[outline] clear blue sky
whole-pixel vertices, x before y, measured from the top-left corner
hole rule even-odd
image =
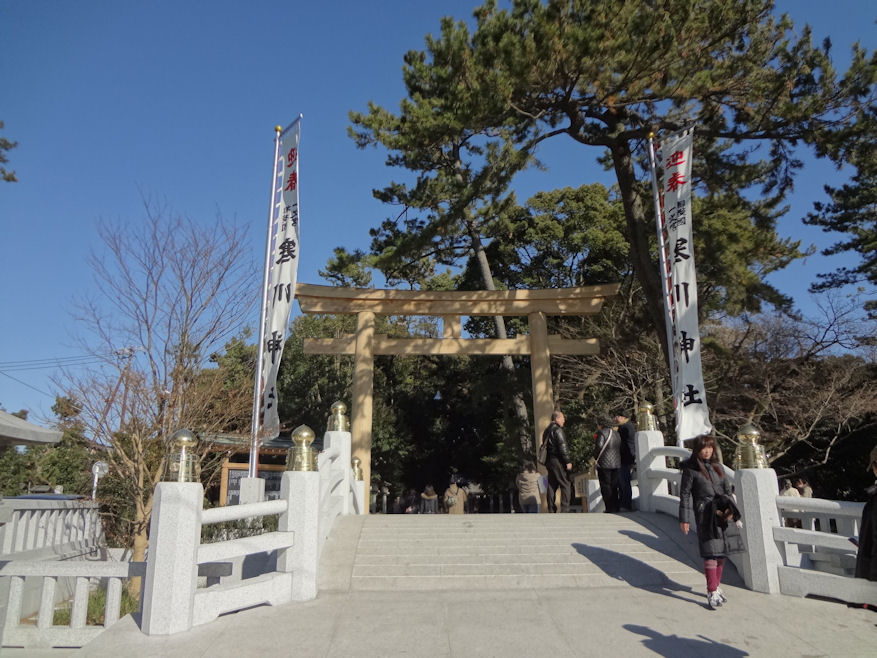
[[[394,109],[404,94],[401,78],[402,55],[409,49],[422,49],[426,33],[437,33],[442,15],[468,20],[477,0],[340,0],[317,3],[270,0],[153,0],[149,2],[0,0],[0,119],[6,123],[1,135],[20,144],[8,154],[20,183],[0,183],[0,226],[3,249],[0,270],[0,371],[0,405],[10,412],[29,408],[32,422],[51,418],[52,369],[12,370],[10,362],[74,357],[70,301],[92,285],[86,257],[96,246],[96,220],[141,221],[141,194],[167,201],[179,213],[209,221],[218,213],[249,225],[254,257],[261,261],[273,150],[273,128],[303,114],[301,152],[302,253],[298,281],[321,283],[317,273],[338,246],[367,248],[368,230],[393,212],[372,199],[371,190],[400,175],[383,167],[384,154],[374,150],[358,151],[346,134],[348,110],[364,110],[369,99]],[[874,5],[864,0],[782,0],[777,6],[791,13],[797,24],[811,23],[817,41],[830,34],[839,69],[847,64],[850,44],[857,39],[872,50],[877,44]],[[550,170],[522,181],[519,198],[524,199],[535,190],[609,180],[593,165],[597,151],[554,141],[540,153]],[[813,165],[804,174],[781,232],[810,242],[825,241],[820,232],[802,227],[799,218],[821,194],[823,181],[838,178],[829,167]],[[804,305],[807,285],[829,266],[818,257],[773,280]]]

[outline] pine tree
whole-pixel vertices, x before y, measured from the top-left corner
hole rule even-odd
[[[548,0],[514,0],[506,11],[493,0],[475,10],[474,32],[464,23],[444,18],[439,37],[427,37],[425,51],[407,53],[403,75],[408,94],[396,115],[372,103],[367,113],[352,113],[352,134],[360,146],[381,145],[389,151],[388,164],[416,172],[414,184],[393,183],[375,196],[423,214],[399,229],[393,221],[382,226],[379,256],[398,265],[429,253],[445,256],[471,254],[484,264],[484,242],[491,239],[492,222],[514,199],[507,189],[515,174],[534,163],[537,145],[562,134],[585,146],[597,147],[600,160],[614,171],[625,217],[630,259],[658,337],[665,335],[660,279],[655,261],[650,194],[640,167],[649,134],[664,134],[695,124],[695,188],[703,203],[696,223],[713,213],[733,221],[705,245],[710,251],[698,255],[699,265],[716,259],[726,274],[717,298],[732,310],[758,310],[763,302],[786,307],[791,301],[763,282],[763,275],[801,255],[797,243],[778,238],[775,223],[801,163],[795,148],[809,144],[819,156],[856,125],[862,110],[874,98],[875,59],[855,44],[850,69],[839,77],[831,64],[829,43],[815,47],[807,27],[796,37],[788,17],[775,18],[770,0]]]

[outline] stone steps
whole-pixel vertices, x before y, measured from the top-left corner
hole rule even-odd
[[[659,587],[669,579],[700,584],[702,577],[674,542],[656,533],[634,515],[576,514],[505,515],[379,515],[339,518],[323,556],[321,589],[379,590],[517,589],[616,586],[636,581],[641,586]],[[354,542],[355,549],[341,546],[344,542]]]

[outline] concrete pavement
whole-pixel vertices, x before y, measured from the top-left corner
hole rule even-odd
[[[720,609],[711,610],[705,606],[704,582],[692,537],[682,537],[675,520],[664,515],[603,515],[626,547],[623,553],[587,531],[568,548],[590,569],[577,573],[574,587],[491,586],[382,590],[359,589],[351,582],[356,558],[349,542],[364,543],[354,523],[334,532],[324,555],[325,585],[315,600],[275,607],[263,606],[231,614],[186,633],[164,637],[145,637],[129,616],[79,652],[12,653],[8,655],[70,655],[94,657],[203,656],[213,658],[251,656],[454,656],[505,656],[527,654],[550,656],[714,656],[877,656],[877,613],[834,602],[760,594],[744,589],[732,567],[727,567],[724,589],[730,601]],[[576,515],[590,525],[600,521],[596,515]]]

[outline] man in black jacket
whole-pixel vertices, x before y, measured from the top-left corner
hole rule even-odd
[[[618,412],[615,417],[615,421],[621,440],[621,465],[618,471],[619,505],[622,511],[629,511],[633,509],[632,498],[631,473],[636,460],[636,427],[623,412]]]
[[[561,497],[561,512],[568,512],[570,508],[571,486],[567,473],[572,467],[563,430],[565,419],[563,413],[559,411],[553,411],[550,424],[543,433],[542,439],[543,443],[547,443],[547,454],[548,458],[546,463],[548,484],[547,492],[548,512],[557,513],[556,492],[560,487]]]

